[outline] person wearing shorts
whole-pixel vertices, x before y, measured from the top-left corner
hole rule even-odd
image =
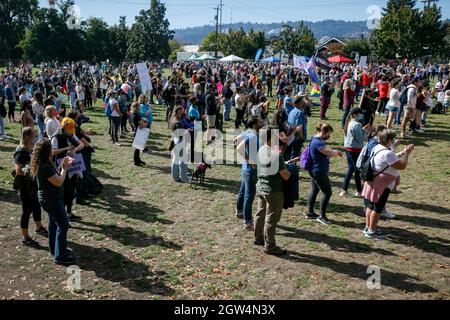
[[[406,132],[406,127],[409,121],[415,119],[415,113],[417,101],[417,97],[418,93],[417,90],[419,87],[420,83],[420,79],[418,78],[414,78],[411,85],[408,86],[407,91],[408,89],[407,96],[407,103],[405,107],[405,113],[403,121],[401,127],[401,138],[407,137],[408,135]]]

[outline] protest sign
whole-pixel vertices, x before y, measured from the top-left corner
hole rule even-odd
[[[75,154],[73,164],[68,168],[67,172],[67,176],[70,178],[75,175],[83,172],[86,171],[86,168],[83,156],[80,154]],[[58,159],[56,164],[60,167],[63,160],[64,159]]]
[[[149,92],[153,89],[149,73],[148,68],[146,63],[139,63],[135,65],[138,72],[140,81],[141,82],[142,90],[145,92]]]
[[[150,133],[150,129],[146,128],[142,129],[143,128],[138,128],[132,147],[139,150],[143,151],[144,150]]]

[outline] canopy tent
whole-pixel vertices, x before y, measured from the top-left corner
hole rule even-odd
[[[199,59],[199,55],[195,53],[194,53],[186,60],[189,61],[195,61],[198,57]]]
[[[217,59],[207,54],[205,54],[193,60],[196,61],[208,61],[215,60]]]
[[[220,62],[242,62],[246,60],[244,59],[234,55],[230,55],[230,56],[225,57],[221,59],[220,58]]]
[[[274,57],[268,57],[264,59],[263,58],[262,62],[267,63],[272,63],[281,62],[281,59]]]
[[[354,61],[352,60],[342,56],[336,55],[338,56],[336,56],[329,58],[328,59],[329,62],[334,63],[351,63]]]

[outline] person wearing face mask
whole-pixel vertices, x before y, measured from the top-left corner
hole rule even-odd
[[[74,156],[84,148],[84,144],[76,137],[75,132],[76,123],[73,119],[65,118],[61,122],[61,129],[51,138],[52,152],[53,157],[55,157],[57,163],[68,156]],[[64,182],[64,203],[67,208],[67,214],[70,221],[76,221],[81,219],[80,217],[76,216],[72,213],[72,208],[78,176],[74,174],[71,178],[67,177]]]
[[[379,240],[383,239],[381,231],[377,227],[381,215],[384,210],[390,194],[399,183],[400,171],[407,169],[409,157],[414,148],[414,145],[409,145],[404,148],[403,152],[397,155],[392,150],[396,143],[397,139],[396,131],[391,129],[386,129],[379,133],[378,138],[379,144],[373,148],[370,157],[371,164],[374,175],[373,181],[369,182],[366,181],[363,190],[364,202],[366,213],[366,226],[363,232],[366,238]]]
[[[350,181],[353,175],[355,175],[355,182],[357,191],[355,194],[356,197],[361,197],[362,187],[360,175],[360,172],[356,166],[357,161],[366,141],[371,129],[371,125],[369,124],[363,127],[364,116],[361,108],[353,108],[350,113],[350,117],[344,129],[346,134],[345,137],[344,146],[347,159],[347,164],[348,166],[346,175],[344,180],[342,192],[340,193],[340,197],[351,196],[348,192]]]
[[[317,133],[311,140],[310,147],[311,165],[308,170],[312,183],[311,191],[308,198],[308,213],[306,216],[307,219],[317,219],[317,221],[325,225],[329,225],[331,224],[326,215],[327,207],[332,195],[332,189],[329,177],[329,166],[330,162],[329,158],[334,157],[341,157],[344,155],[339,151],[330,149],[325,142],[329,140],[334,129],[328,124],[319,123],[316,127]],[[323,195],[320,201],[320,217],[314,213],[314,206],[318,195],[320,191],[324,194]]]

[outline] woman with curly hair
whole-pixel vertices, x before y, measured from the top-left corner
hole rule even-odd
[[[41,139],[35,146],[32,155],[30,165],[31,175],[37,179],[38,199],[41,206],[48,214],[49,225],[48,230],[49,248],[56,264],[65,265],[71,265],[75,263],[75,260],[69,256],[67,248],[67,233],[69,226],[68,218],[66,212],[63,199],[64,195],[64,183],[67,173],[67,169],[71,166],[73,159],[69,157],[65,157],[61,164],[61,172],[59,172],[52,159],[52,146],[50,140],[46,139]]]

